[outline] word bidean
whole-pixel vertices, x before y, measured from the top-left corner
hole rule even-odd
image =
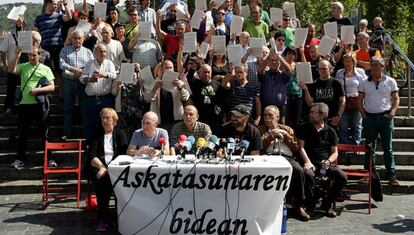
[[[174,172],[159,174],[152,172],[151,171],[154,166],[150,166],[145,172],[136,172],[134,176],[129,174],[130,166],[127,166],[114,182],[113,187],[115,187],[119,182],[123,182],[123,187],[144,188],[150,188],[156,194],[162,194],[165,189],[177,188],[188,189],[203,189],[207,188],[210,190],[255,190],[253,191],[262,190],[267,191],[269,190],[284,191],[288,189],[289,175],[280,175],[276,176],[272,175],[260,174],[253,175],[249,174],[242,176],[235,174],[220,175],[212,174],[195,174],[190,172],[187,174],[183,175],[179,169]]]

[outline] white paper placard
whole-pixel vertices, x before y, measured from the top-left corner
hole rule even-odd
[[[224,4],[223,3],[226,1],[224,0],[213,0],[216,4],[215,3],[214,9],[217,9],[215,10],[219,9],[220,6]]]
[[[226,36],[222,35],[214,35],[213,37],[212,35],[211,45],[213,49],[214,47],[216,55],[217,54],[220,54],[225,55],[226,53]]]
[[[143,85],[145,89],[150,90],[154,87],[155,81],[153,76],[151,70],[150,66],[146,66],[145,68],[141,69],[140,76],[141,74],[141,79],[145,80]]]
[[[230,34],[232,34],[234,33],[239,36],[241,34],[243,26],[244,18],[236,15],[232,15],[231,23],[230,28]]]
[[[212,16],[212,12],[211,11],[207,11],[206,14],[206,32],[208,32],[210,30],[212,25],[214,25],[214,21]]]
[[[305,62],[307,63],[297,63],[296,66],[297,76],[297,81],[300,82],[307,84],[313,83],[312,73],[311,69],[311,65],[310,62]]]
[[[277,52],[276,48],[276,44],[274,39],[272,36],[269,41],[270,41],[271,50],[276,53]]]
[[[321,40],[317,50],[318,52],[321,56],[325,56],[331,53],[332,50],[336,42],[337,41],[327,36],[323,36]]]
[[[133,79],[134,71],[135,67],[134,64],[128,63],[123,63],[121,64],[120,75],[120,79],[123,83],[127,84],[131,84],[133,83]]]
[[[85,34],[83,35],[88,35],[92,26],[89,22],[81,20],[79,20],[77,26],[76,25],[76,30],[82,31]]]
[[[95,5],[96,0],[86,0],[86,4],[87,3],[91,5]]]
[[[19,31],[18,34],[18,46],[21,50],[22,53],[31,53],[33,50],[33,44],[32,31]]]
[[[162,79],[163,83],[162,87],[166,90],[172,93],[175,88],[173,84],[174,81],[178,79],[179,75],[180,74],[171,70],[165,70],[163,74],[163,75]]]
[[[295,4],[290,2],[284,2],[282,7],[283,9],[290,18],[295,19],[296,19],[296,15]]]
[[[140,24],[140,28],[139,31],[140,35],[140,39],[146,40],[150,40],[151,38],[151,31],[152,23],[151,21],[143,22],[141,20]]]
[[[250,38],[249,45],[252,50],[252,52],[251,56],[260,57],[262,57],[263,53],[263,38]]]
[[[206,0],[195,0],[195,8],[202,11],[207,11],[208,9]]]
[[[242,4],[242,0],[237,0],[237,2],[236,3],[238,8],[241,9]]]
[[[245,6],[241,6],[240,11],[241,16],[245,18],[251,17],[250,16],[250,9],[249,5],[243,5]]]
[[[240,44],[236,44],[234,45],[228,45],[227,50],[228,57],[228,61],[234,65],[242,64],[241,63],[242,51],[242,47]]]
[[[97,19],[105,20],[106,18],[107,3],[97,2],[95,2],[94,11],[94,18]]]
[[[282,23],[283,19],[283,10],[279,8],[270,8],[270,16],[271,22],[272,24],[276,22],[280,25]]]
[[[196,42],[197,33],[195,32],[186,32],[188,33],[184,33],[183,50],[184,54],[185,53],[195,52],[196,50],[197,40]]]
[[[191,19],[190,23],[192,28],[199,29],[200,24],[202,20],[205,15],[204,11],[196,9],[193,14],[191,18]]]
[[[304,46],[308,33],[308,29],[306,28],[296,28],[295,31],[295,47],[298,48],[301,46]]]
[[[203,41],[200,46],[200,56],[204,59],[206,58],[209,50],[209,44]]]
[[[19,16],[25,15],[24,14],[26,10],[27,9],[25,5],[22,5],[18,7],[13,7],[12,9],[9,13],[7,17],[9,19],[13,20],[17,20]]]
[[[342,25],[341,28],[341,41],[345,44],[353,44],[355,43],[354,26],[350,25]]]
[[[328,22],[323,25],[324,29],[324,35],[325,35],[335,40],[337,39],[338,31],[338,29],[337,22]]]

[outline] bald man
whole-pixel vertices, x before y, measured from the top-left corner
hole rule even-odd
[[[117,73],[119,73],[122,62],[126,62],[127,61],[122,45],[119,41],[115,40],[112,39],[114,34],[113,30],[111,26],[108,25],[103,28],[101,33],[102,35],[102,42],[107,46],[107,50],[106,59],[110,60],[114,63],[115,67]]]
[[[159,123],[158,116],[155,112],[150,111],[145,113],[143,117],[141,122],[142,128],[135,131],[132,136],[131,141],[127,150],[127,154],[134,156],[135,155],[140,155],[145,154],[151,156],[157,156],[161,154],[161,149],[160,138],[165,138],[164,154],[169,155],[169,141],[168,132],[164,129],[156,127]]]

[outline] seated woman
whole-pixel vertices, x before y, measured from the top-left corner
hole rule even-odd
[[[98,204],[98,224],[96,228],[97,231],[106,231],[108,226],[109,206],[109,200],[112,193],[112,185],[109,177],[107,168],[110,162],[120,155],[125,155],[128,146],[127,137],[124,131],[116,127],[118,119],[116,111],[111,108],[104,108],[100,113],[102,127],[97,130],[92,143],[89,149],[89,161],[95,173],[92,176],[92,180],[95,185]]]
[[[157,128],[158,122],[158,115],[154,112],[150,111],[145,113],[142,119],[142,128],[135,131],[132,136],[131,141],[128,147],[127,153],[132,156],[137,155],[143,155],[143,154],[155,157],[161,155],[169,155],[169,140],[168,133],[165,129]],[[160,138],[164,138],[164,147],[160,142]]]

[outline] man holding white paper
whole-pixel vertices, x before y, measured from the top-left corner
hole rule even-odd
[[[140,0],[140,6],[138,10],[138,13],[140,17],[140,21],[143,22],[151,22],[151,34],[152,38],[155,38],[156,33],[155,31],[156,17],[156,13],[154,9],[150,7],[150,0]]]
[[[344,7],[342,3],[340,2],[333,2],[331,5],[331,18],[327,19],[328,22],[337,22],[337,32],[338,38],[341,34],[341,27],[344,25],[353,25],[352,21],[349,17],[343,16]]]
[[[117,73],[119,73],[122,62],[125,62],[126,60],[122,45],[119,41],[115,40],[112,39],[114,33],[111,27],[107,25],[106,27],[105,25],[101,32],[103,41],[102,41],[107,47],[107,51],[106,58],[110,60],[114,63],[115,67]]]

